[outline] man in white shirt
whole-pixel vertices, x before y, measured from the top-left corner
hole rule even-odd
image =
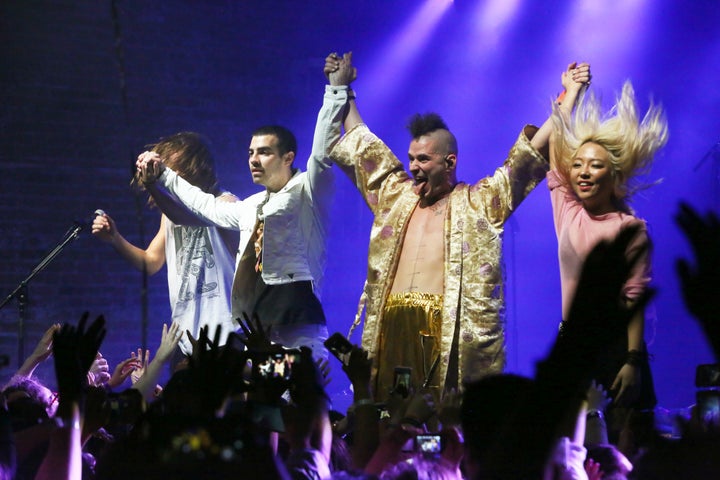
[[[154,152],[145,152],[138,157],[137,166],[143,182],[162,210],[177,200],[200,218],[216,226],[240,231],[240,238],[232,297],[232,318],[256,314],[265,328],[272,327],[271,339],[288,347],[309,346],[316,355],[325,355],[322,343],[327,337],[326,321],[318,297],[323,277],[326,257],[326,228],[333,188],[333,172],[327,154],[340,137],[340,123],[347,102],[348,86],[353,78],[353,70],[348,68],[345,75],[333,76],[333,84],[326,87],[323,105],[318,115],[312,150],[305,173],[293,167],[297,148],[294,135],[284,127],[274,126],[263,127],[254,131],[248,152],[250,172],[254,183],[263,186],[265,190],[238,202],[229,203],[220,201],[189,184],[162,163]]]

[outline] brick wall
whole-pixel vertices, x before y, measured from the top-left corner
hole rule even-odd
[[[144,207],[144,199],[128,187],[134,159],[146,144],[163,135],[183,130],[201,131],[213,141],[222,185],[243,196],[257,191],[246,174],[245,155],[251,130],[264,123],[286,123],[300,139],[300,156],[307,155],[314,122],[306,113],[317,110],[321,101],[321,63],[329,47],[317,38],[332,32],[330,26],[302,29],[313,21],[316,10],[293,11],[287,2],[149,2],[139,1],[96,2],[19,0],[0,3],[0,190],[0,292],[6,296],[52,248],[75,221],[87,219],[99,207],[114,217],[120,230],[134,244],[147,244],[157,231],[159,214]],[[53,322],[76,322],[83,311],[106,315],[109,333],[102,349],[113,365],[142,343],[142,275],[86,230],[30,282],[26,326],[25,354],[29,353],[45,329]],[[149,347],[158,344],[161,324],[169,318],[165,269],[148,280]],[[12,364],[0,373],[7,374],[16,369],[18,310],[15,299],[0,311],[0,352],[10,355]],[[37,371],[44,380],[52,382],[52,361]],[[350,293],[353,305],[361,284]],[[360,278],[364,259],[358,259]]]

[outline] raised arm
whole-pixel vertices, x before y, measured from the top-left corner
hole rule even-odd
[[[572,62],[561,75],[561,82],[564,90],[558,100],[558,110],[568,118],[572,112],[581,90],[589,84],[591,80],[590,65],[586,63],[577,64],[577,62]],[[552,149],[547,154],[552,132],[552,121],[550,116],[543,124],[533,137],[531,141],[532,146],[549,158],[551,169],[555,168]]]
[[[348,70],[351,74],[351,80],[346,84],[348,85],[357,78],[357,70],[352,64],[352,52],[343,54],[342,58],[335,53],[330,54],[326,59],[324,72],[332,86],[344,83],[333,83],[336,82],[342,82],[346,77]],[[344,113],[343,125],[346,132],[350,130],[355,126],[363,122],[358,110],[356,102],[356,94],[350,89],[348,96],[348,107]]]
[[[187,209],[205,223],[228,229],[239,230],[239,212],[242,202],[229,202],[221,197],[216,197],[189,183],[172,170],[164,165],[157,153],[147,151],[140,154],[136,163],[139,179],[156,201],[161,200],[163,203],[158,202],[161,210],[167,206],[164,202],[168,200],[177,200]]]
[[[54,333],[60,329],[60,324],[52,324],[46,331],[39,341],[32,353],[25,360],[22,365],[15,374],[15,376],[30,377],[40,363],[44,362],[52,353],[52,346]]]
[[[131,387],[138,390],[148,402],[152,400],[154,391],[161,374],[164,366],[170,359],[183,333],[179,328],[178,324],[173,322],[169,328],[167,324],[163,324],[161,342],[154,358],[147,366],[146,370],[142,377]]]
[[[354,70],[348,61],[343,66],[330,80],[330,85],[326,86],[322,106],[318,114],[314,134],[311,154],[307,164],[307,179],[314,204],[319,207],[321,216],[326,216],[333,188],[333,176],[332,163],[329,158],[329,153],[340,138],[341,124],[350,91],[349,85],[355,78]]]

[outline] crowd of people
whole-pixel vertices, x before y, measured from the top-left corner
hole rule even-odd
[[[0,479],[241,478],[346,479],[609,479],[712,478],[720,472],[720,416],[697,408],[676,439],[663,438],[653,426],[655,399],[644,337],[644,308],[654,293],[649,284],[651,243],[644,224],[628,206],[637,176],[647,170],[668,136],[662,109],[652,106],[640,120],[632,87],[628,82],[609,116],[587,90],[591,80],[590,65],[571,63],[560,76],[564,92],[542,127],[525,126],[505,161],[493,174],[471,185],[457,181],[458,141],[438,114],[415,115],[410,122],[409,171],[362,121],[351,84],[358,77],[350,54],[331,54],[325,59],[326,88],[305,173],[293,166],[298,143],[290,130],[274,125],[258,128],[251,137],[248,164],[253,181],[265,190],[242,200],[218,188],[207,143],[197,134],[185,132],[164,138],[138,157],[136,179],[163,213],[158,233],[146,250],[128,243],[107,214],[96,217],[92,233],[109,243],[135,267],[152,275],[166,262],[173,320],[163,328],[154,357],[140,349],[113,367],[99,352],[106,332],[103,315],[49,327],[25,362],[0,392]],[[552,201],[561,271],[562,321],[554,344],[531,378],[505,374],[504,332],[498,315],[503,307],[501,248],[503,225],[533,188],[547,177]],[[354,327],[363,322],[362,346],[329,335],[320,299],[326,254],[325,241],[333,184],[333,164],[350,177],[374,214],[366,281]],[[675,219],[693,248],[694,260],[678,260],[678,274],[685,301],[720,362],[720,330],[715,293],[720,287],[720,221],[714,212],[703,215],[683,203]],[[330,381],[327,352],[337,355],[354,394],[348,411],[335,411],[325,390]],[[53,356],[57,393],[33,376],[36,366]],[[168,381],[160,385],[165,368],[173,371]],[[234,266],[230,253],[238,244]]]

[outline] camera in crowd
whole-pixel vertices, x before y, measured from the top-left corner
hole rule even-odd
[[[336,332],[329,337],[324,343],[324,345],[328,350],[332,354],[345,366],[349,364],[349,359],[353,346],[347,338],[340,333]]]
[[[440,454],[443,449],[442,435],[438,433],[429,433],[427,434],[419,434],[415,436],[414,443],[414,451],[421,454],[431,456]]]
[[[299,349],[288,349],[284,348],[278,350],[263,352],[253,352],[250,356],[250,360],[252,364],[252,380],[254,381],[274,379],[288,383],[292,382],[292,374],[293,366],[301,360],[301,353]]]

